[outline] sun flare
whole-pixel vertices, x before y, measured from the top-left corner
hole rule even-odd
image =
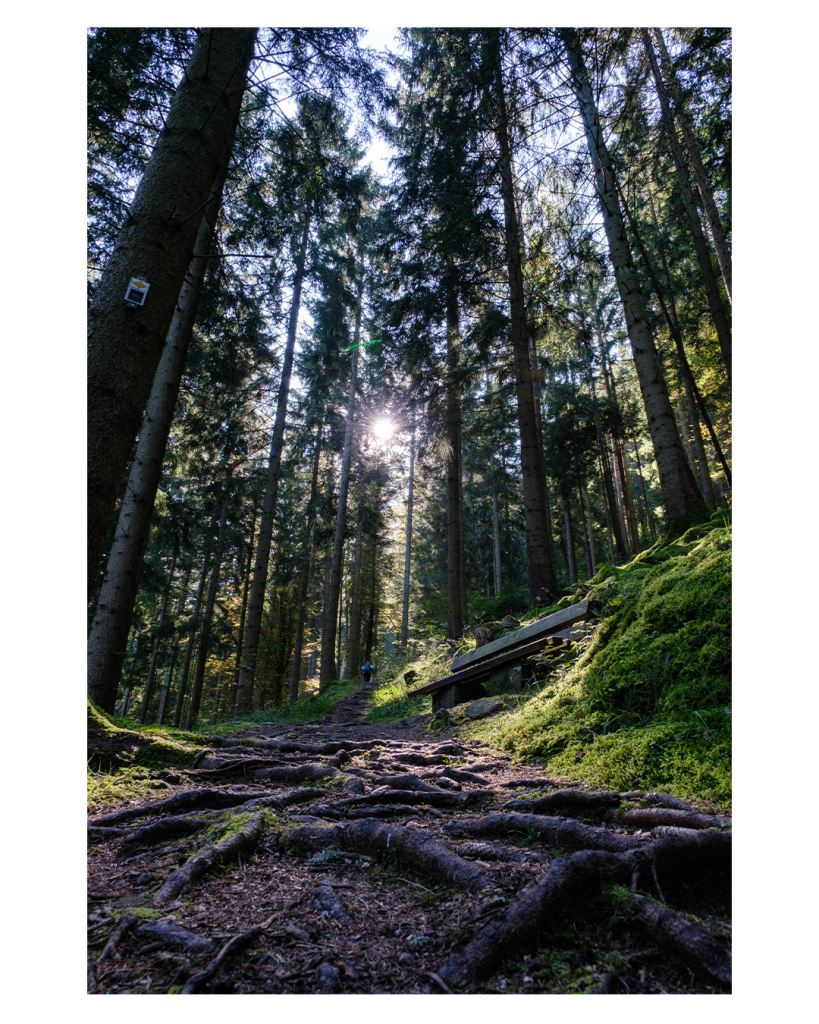
[[[373,427],[373,431],[375,435],[379,440],[384,441],[390,438],[394,432],[395,426],[392,420],[385,418],[375,421]]]

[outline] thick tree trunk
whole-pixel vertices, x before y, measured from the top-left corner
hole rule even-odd
[[[329,569],[327,598],[325,604],[321,643],[320,688],[337,677],[336,656],[335,650],[336,644],[337,617],[341,582],[343,545],[346,526],[348,485],[353,446],[354,425],[356,406],[356,382],[363,300],[364,276],[362,271],[359,281],[347,411],[335,532]]]
[[[543,450],[537,431],[535,392],[525,309],[519,227],[515,204],[510,145],[500,54],[499,30],[491,29],[494,65],[493,96],[497,119],[496,131],[499,147],[499,165],[504,213],[506,255],[509,281],[511,322],[510,329],[513,351],[521,451],[521,469],[524,504],[528,573],[530,597],[533,602],[547,602],[557,586],[549,540],[551,527],[550,514],[546,498],[547,490]]]
[[[732,379],[732,345],[731,330],[711,262],[711,258],[687,170],[683,151],[678,139],[673,117],[663,85],[655,54],[647,30],[639,29],[655,81],[669,144],[675,164],[679,186],[691,232],[701,277],[719,342],[721,352],[729,383]]]
[[[224,551],[230,491],[230,480],[226,483],[219,525],[213,568],[211,574],[205,610],[201,626],[197,663],[187,720],[187,729],[192,730],[198,717],[201,701],[205,669],[209,651],[212,622],[216,598],[220,581],[221,564]]]
[[[449,286],[446,297],[447,345],[446,405],[448,450],[446,467],[447,481],[447,578],[448,610],[447,639],[460,639],[463,634],[463,620],[461,574],[461,543],[460,406],[457,381],[459,346],[459,335],[457,293],[454,286]]]
[[[202,28],[189,62],[98,287],[89,311],[88,430],[88,591],[94,592],[105,533],[114,512],[114,507],[195,246],[202,213],[216,179],[222,157],[232,137],[246,82],[257,30],[253,28]],[[132,277],[150,285],[142,306],[124,301]]]
[[[150,703],[153,695],[155,671],[160,647],[161,632],[170,595],[175,570],[179,547],[178,537],[175,536],[171,564],[168,575],[168,580],[156,626],[156,635],[153,646],[151,661],[148,672],[146,684],[141,707],[140,723],[145,724],[148,720]]]
[[[674,118],[681,131],[684,145],[692,168],[708,221],[715,251],[725,286],[728,299],[732,303],[732,259],[719,214],[700,154],[700,150],[683,106],[678,82],[665,43],[661,29],[656,28],[651,30],[659,51],[661,64],[676,105]],[[665,83],[656,71],[655,80],[659,96],[661,90],[665,91]],[[666,97],[666,104],[670,107]]]
[[[258,646],[260,636],[278,490],[285,423],[286,419],[295,343],[311,218],[309,212],[304,215],[299,249],[296,255],[287,336],[283,358],[275,421],[272,435],[266,487],[263,502],[253,575],[250,591],[246,628],[243,641],[242,666],[237,687],[236,714],[247,714],[251,709]]]
[[[612,164],[603,137],[577,34],[574,29],[560,29],[572,70],[572,83],[582,115],[589,153],[592,161],[603,220],[626,322],[635,367],[639,382],[660,479],[667,520],[684,519],[704,508],[704,502],[685,458],[662,371],[632,259],[616,189]]]
[[[298,600],[298,613],[294,646],[293,665],[291,674],[289,696],[290,704],[298,701],[307,602],[312,558],[312,546],[321,452],[322,448],[322,425],[318,424],[316,434],[310,495],[301,559],[302,563]]]
[[[105,710],[112,711],[130,619],[136,598],[164,458],[204,280],[224,183],[228,169],[231,147],[226,144],[218,173],[196,235],[196,254],[190,264],[172,319],[140,429],[140,433],[88,640],[87,667],[89,694]]]
[[[412,411],[412,420],[410,444],[410,459],[408,488],[405,548],[402,617],[399,643],[402,651],[406,654],[408,642],[410,591],[411,548],[414,487],[415,431],[416,427],[415,418],[415,408],[413,404]]]

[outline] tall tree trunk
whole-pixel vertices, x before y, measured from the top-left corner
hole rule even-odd
[[[202,570],[192,617],[192,622],[185,653],[182,675],[180,682],[174,714],[174,726],[178,728],[181,723],[182,714],[190,668],[199,626],[200,616],[211,559],[211,548],[210,541],[216,526],[215,522],[211,520],[205,551]]]
[[[628,533],[626,527],[626,519],[625,498],[623,478],[623,467],[616,435],[612,432],[609,436],[612,452],[612,463],[614,478],[616,499],[616,519],[617,527],[626,541],[626,548],[631,550]]]
[[[635,442],[635,456],[637,465],[638,473],[641,483],[646,513],[646,518],[650,537],[653,542],[657,537],[657,532],[651,506],[648,497],[647,488],[642,470],[638,444]]]
[[[192,730],[197,720],[200,708],[205,669],[209,652],[214,608],[220,580],[221,564],[224,551],[230,491],[230,479],[226,483],[217,537],[213,568],[211,573],[205,610],[200,631],[198,656],[187,721],[187,729]]]
[[[350,606],[347,642],[347,661],[350,676],[358,672],[359,662],[362,609],[361,598],[361,574],[364,530],[364,512],[366,497],[363,466],[361,466],[358,493],[357,519],[350,593]]]
[[[120,711],[120,717],[124,717],[127,713],[130,701],[132,686],[132,680],[137,658],[142,630],[141,628],[137,630],[134,645],[132,659],[126,674],[123,700]]]
[[[692,427],[692,438],[696,459],[699,464],[703,495],[706,502],[712,510],[716,508],[716,501],[711,478],[706,457],[703,438],[694,398],[688,375],[680,367],[686,399],[686,406]]]
[[[162,725],[167,706],[168,698],[171,686],[172,676],[178,649],[178,639],[174,639],[171,644],[160,696],[159,707],[157,717],[157,724]]]
[[[283,441],[303,280],[311,217],[308,211],[303,218],[302,233],[298,252],[296,256],[286,343],[283,358],[275,421],[272,435],[266,485],[260,522],[253,577],[250,590],[246,628],[243,643],[243,661],[237,686],[236,714],[247,714],[251,709],[258,646],[261,628],[278,492]]]
[[[680,129],[687,154],[692,168],[708,221],[718,263],[721,271],[729,302],[732,302],[732,259],[719,214],[700,154],[700,150],[683,105],[678,81],[660,28],[653,28],[651,33],[657,45],[663,70],[676,106],[673,117]],[[658,94],[665,91],[665,84],[657,71],[655,78]],[[667,107],[671,106],[666,96]]]
[[[732,377],[732,347],[731,330],[711,262],[711,257],[703,231],[698,210],[686,167],[684,154],[678,139],[673,117],[663,85],[652,44],[645,29],[639,29],[654,77],[669,145],[674,159],[679,186],[689,224],[701,277],[719,342],[721,353],[730,385]]]
[[[587,381],[592,401],[592,406],[600,460],[602,466],[604,491],[608,510],[614,527],[614,538],[619,557],[624,561],[627,557],[627,552],[617,512],[617,506],[606,444],[599,411],[599,407],[592,367],[591,350],[591,344],[588,336],[583,336],[582,344]],[[602,339],[600,345],[602,354]]]
[[[414,486],[415,434],[416,425],[415,416],[415,407],[413,403],[412,408],[412,419],[410,445],[410,459],[408,487],[405,548],[402,613],[401,627],[399,643],[402,651],[406,654],[408,643],[410,588],[411,551]]]
[[[459,350],[459,335],[457,291],[454,285],[448,285],[446,296],[447,346],[446,403],[447,437],[448,449],[446,466],[447,486],[447,580],[448,610],[447,637],[454,640],[463,637],[463,618],[461,584],[461,544],[460,405],[457,382]]]
[[[315,519],[318,488],[318,481],[322,443],[322,425],[318,424],[316,434],[310,495],[301,559],[302,563],[298,600],[298,612],[294,645],[293,664],[290,682],[289,699],[291,704],[298,702],[300,673],[302,665],[302,655],[308,593],[309,587],[314,523]]]
[[[365,661],[371,661],[375,637],[378,611],[378,596],[376,591],[377,579],[377,562],[378,538],[374,533],[372,540],[372,556],[370,589],[371,599],[369,609],[368,625],[365,649]]]
[[[122,663],[125,640],[138,589],[163,462],[205,275],[224,183],[228,170],[231,146],[225,145],[218,173],[196,235],[196,251],[178,298],[143,418],[139,436],[89,636],[87,660],[88,685],[92,698],[106,710],[111,711]]]
[[[577,575],[575,551],[574,536],[571,520],[568,497],[564,495],[563,501],[566,559],[568,579],[570,585],[577,583]]]
[[[618,441],[618,448],[622,469],[622,476],[624,491],[625,508],[627,517],[628,528],[631,539],[631,546],[634,553],[639,552],[640,548],[639,533],[636,512],[624,438],[620,437]]]
[[[88,478],[88,592],[94,593],[105,534],[114,511],[117,497],[191,259],[194,253],[201,216],[218,174],[221,159],[234,134],[256,36],[256,28],[202,28],[188,64],[97,289],[89,311],[89,354],[87,426]],[[143,306],[124,301],[133,277],[149,285]]]
[[[257,510],[254,502],[252,515],[246,564],[245,568],[240,620],[237,635],[237,646],[232,680],[228,694],[227,706],[231,711],[235,709],[239,678],[241,670],[244,634],[253,559]]]
[[[589,567],[589,576],[590,578],[595,574],[597,561],[597,557],[593,526],[592,513],[587,485],[584,484],[581,490],[581,508],[585,503],[585,511],[587,527],[589,556],[590,560]]]
[[[650,188],[648,192],[649,207],[657,236],[658,249],[663,270],[668,298],[668,307],[663,298],[662,289],[649,260],[635,220],[624,202],[624,208],[626,212],[664,316],[677,350],[680,367],[686,383],[686,387],[690,389],[697,404],[702,420],[708,431],[718,459],[722,466],[729,487],[731,487],[731,474],[719,441],[687,358],[680,330],[675,301],[652,195]]]
[[[337,617],[341,582],[343,545],[346,526],[348,485],[353,446],[354,426],[356,406],[356,384],[364,285],[363,268],[359,278],[353,347],[347,408],[347,418],[342,456],[336,524],[329,570],[329,584],[325,605],[321,644],[321,656],[319,684],[321,688],[337,677],[336,656],[336,643]]]
[[[495,464],[493,451],[490,456],[490,463],[493,480],[492,485],[493,542],[494,564],[494,593],[496,598],[500,596],[502,589],[500,522],[497,495],[497,485],[494,478]]]
[[[160,647],[161,634],[173,580],[179,548],[179,536],[175,535],[171,564],[168,575],[168,580],[156,626],[156,634],[153,645],[152,655],[140,712],[140,723],[145,724],[148,720],[150,704],[153,695],[155,671]]]
[[[572,83],[582,115],[589,153],[593,164],[602,216],[625,318],[660,479],[667,520],[686,519],[704,508],[704,502],[686,461],[654,341],[633,263],[618,199],[611,160],[605,144],[577,34],[575,29],[559,29],[565,43],[572,71]]]
[[[533,602],[547,602],[556,589],[555,571],[549,543],[551,526],[550,513],[546,499],[547,489],[543,448],[537,433],[534,384],[526,319],[519,229],[514,193],[510,144],[500,50],[500,30],[491,28],[488,32],[492,49],[494,102],[497,117],[496,132],[499,148],[499,165],[504,213],[505,243],[510,295],[510,329],[513,351],[521,451],[521,468],[524,503],[528,572],[530,597]]]

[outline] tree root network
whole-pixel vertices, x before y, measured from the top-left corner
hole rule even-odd
[[[730,819],[717,811],[656,792],[605,793],[519,769],[481,744],[435,740],[416,729],[345,722],[293,727],[252,726],[241,737],[208,737],[209,750],[195,769],[174,769],[171,795],[98,810],[89,820],[89,992],[261,993],[725,993],[730,991]]]

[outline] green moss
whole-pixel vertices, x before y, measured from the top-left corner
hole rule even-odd
[[[117,795],[117,776],[122,772],[138,768],[151,769],[166,767],[187,767],[192,765],[196,756],[203,748],[200,736],[188,733],[198,742],[190,742],[168,735],[165,730],[154,729],[150,732],[135,731],[117,724],[118,720],[107,714],[88,699],[87,706],[87,751],[89,774],[89,800],[93,802],[108,802],[135,794],[129,792]],[[145,778],[133,773],[121,777],[127,791],[137,782],[147,784]],[[102,776],[111,776],[107,782]]]
[[[511,714],[475,723],[468,734],[526,758],[538,758],[553,774],[613,789],[660,788],[686,799],[701,799],[726,807],[730,805],[731,781],[730,667],[731,663],[731,528],[721,516],[694,525],[665,544],[657,544],[622,569],[603,565],[591,584],[593,597],[604,604],[604,618],[590,644],[563,676],[551,677],[540,693]]]
[[[116,908],[112,909],[109,916],[114,923],[117,923],[122,917],[127,915],[135,917],[141,920],[153,920],[163,916],[163,912],[155,908],[139,906],[134,907],[122,908]]]

